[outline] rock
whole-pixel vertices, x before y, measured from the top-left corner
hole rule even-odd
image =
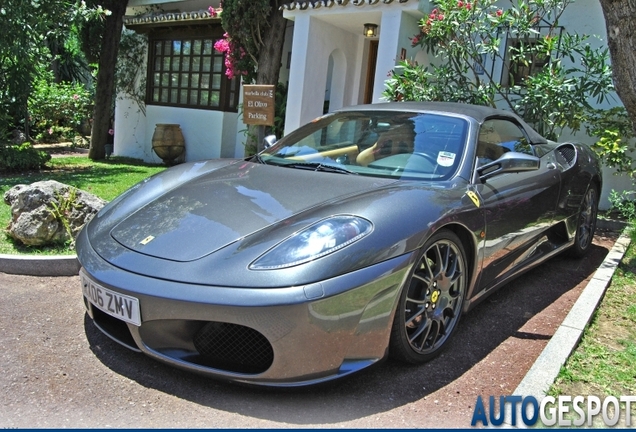
[[[11,237],[27,245],[37,246],[61,242],[73,241],[81,229],[107,202],[94,195],[76,188],[53,180],[32,183],[31,185],[16,185],[4,194],[4,202],[11,206],[12,219],[8,228],[8,232]]]

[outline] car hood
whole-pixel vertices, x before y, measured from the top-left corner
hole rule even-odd
[[[222,167],[188,180],[162,194],[116,222],[110,231],[110,237],[128,249],[148,256],[180,262],[197,260],[251,234],[313,207],[395,182],[391,180],[331,173],[309,171],[244,162]]]

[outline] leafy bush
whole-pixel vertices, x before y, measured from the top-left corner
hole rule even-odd
[[[51,158],[51,156],[45,152],[37,150],[28,143],[25,143],[20,145],[0,145],[0,171],[18,171],[37,170],[42,169]]]
[[[60,126],[54,125],[43,131],[36,134],[35,137],[35,141],[43,143],[55,143],[68,140],[73,140],[77,133],[73,128],[66,126]]]
[[[636,202],[634,199],[634,191],[624,191],[621,193],[612,190],[609,197],[609,200],[611,204],[610,211],[615,212],[625,219],[631,222],[636,222]]]
[[[606,110],[595,110],[591,114],[586,127],[587,133],[591,136],[597,137],[598,140],[592,147],[607,166],[616,169],[616,173],[629,175],[633,181],[636,180],[636,168],[633,160],[632,155],[636,150],[634,146],[634,135],[632,123],[624,107],[616,107]]]
[[[34,90],[29,99],[29,111],[33,127],[34,135],[39,139],[50,142],[54,142],[60,138],[72,139],[81,126],[82,121],[91,117],[91,95],[81,83],[55,83],[51,80],[41,79],[36,84]]]

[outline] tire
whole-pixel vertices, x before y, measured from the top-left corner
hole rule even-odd
[[[579,213],[577,223],[577,227],[573,246],[570,248],[569,253],[575,257],[581,257],[587,253],[591,246],[596,226],[596,221],[598,209],[598,193],[597,186],[592,182],[584,196]]]
[[[461,316],[464,299],[467,290],[468,276],[465,251],[459,237],[449,230],[440,230],[431,237],[422,248],[420,256],[401,292],[393,323],[389,348],[390,356],[395,359],[414,364],[420,364],[432,359],[442,351],[456,328]]]

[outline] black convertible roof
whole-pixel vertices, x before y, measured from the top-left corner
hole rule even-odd
[[[383,103],[352,106],[337,110],[340,111],[393,111],[436,112],[451,113],[463,115],[474,119],[481,124],[486,120],[492,118],[507,118],[513,120],[523,127],[529,138],[532,144],[546,143],[548,141],[538,133],[518,116],[511,112],[490,107],[460,103],[448,102],[389,102]]]

